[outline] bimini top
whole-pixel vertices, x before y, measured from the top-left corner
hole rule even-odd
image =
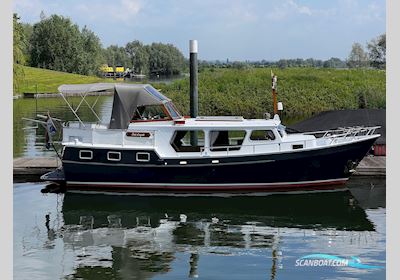
[[[127,128],[133,115],[139,106],[158,105],[164,105],[170,115],[173,119],[181,117],[179,113],[175,110],[171,100],[162,94],[150,85],[148,84],[138,84],[116,83],[96,83],[94,84],[84,84],[62,85],[58,88],[59,92],[63,94],[78,94],[80,93],[84,95],[90,92],[108,92],[113,91],[114,95],[112,113],[109,128],[112,129],[123,129]]]

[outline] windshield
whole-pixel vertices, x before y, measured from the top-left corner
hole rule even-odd
[[[150,105],[146,106],[139,106],[136,110],[131,120],[134,121],[159,120],[166,120],[170,119],[170,118],[166,112],[164,106],[162,105]]]
[[[173,119],[181,118],[181,116],[179,112],[177,110],[172,102],[167,102],[166,101],[165,106],[168,111],[170,115]]]
[[[285,131],[286,127],[284,125],[280,124],[279,126],[278,124],[277,130],[278,128],[278,133],[279,133],[281,137],[283,137],[287,135],[286,130]]]
[[[170,99],[168,99],[158,91],[156,89],[151,86],[146,86],[145,88],[148,93],[149,93],[155,98],[159,101],[167,101]]]

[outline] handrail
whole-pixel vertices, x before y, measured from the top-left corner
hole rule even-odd
[[[319,134],[324,133],[324,135],[323,137],[328,135],[330,133],[341,132],[345,133],[352,132],[357,132],[357,133],[366,131],[368,132],[367,135],[372,135],[375,131],[377,129],[382,127],[380,126],[376,126],[366,127],[360,126],[356,126],[354,127],[342,127],[335,129],[329,130],[315,131],[305,132],[301,132],[301,134],[307,134],[305,135],[315,134]]]

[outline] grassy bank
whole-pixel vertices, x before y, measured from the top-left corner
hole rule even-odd
[[[86,83],[103,82],[106,80],[104,79],[93,76],[87,76],[43,69],[24,66],[23,68],[24,74],[24,79],[19,83],[17,91],[13,94],[21,94],[25,92],[37,93],[46,93],[57,92],[57,88],[62,84]]]
[[[375,108],[386,108],[386,72],[381,70],[363,69],[359,70],[337,69],[293,68],[286,69],[272,69],[278,77],[278,100],[284,102],[284,115],[292,117],[309,115],[326,110],[338,109]],[[199,110],[201,115],[242,115],[248,118],[261,118],[265,112],[272,112],[272,105],[270,68],[255,68],[251,69],[206,69],[199,73]],[[59,85],[63,84],[105,82],[116,82],[112,80],[29,67],[24,67],[25,79],[20,85],[18,93],[29,92],[36,92],[36,84],[38,92],[56,92]],[[164,94],[171,98],[183,114],[189,114],[189,77],[166,84],[153,84],[156,88],[161,89]]]
[[[386,75],[385,71],[372,70],[325,69],[305,68],[289,68],[285,69],[272,69],[278,77],[278,100],[284,102],[284,114],[293,117],[299,115],[310,115],[324,110],[360,108],[364,107],[371,108],[385,108],[386,104]],[[207,69],[199,74],[199,110],[201,115],[242,115],[246,117],[262,117],[264,112],[272,112],[271,78],[270,73],[271,69],[258,69],[241,70],[229,69]],[[189,114],[189,78],[166,85],[157,85],[157,88],[161,88],[163,93],[170,97],[184,114]]]

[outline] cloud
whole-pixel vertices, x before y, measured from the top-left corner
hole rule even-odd
[[[132,24],[135,17],[141,12],[143,5],[141,0],[118,0],[120,1],[108,2],[82,3],[78,4],[76,7],[77,12],[86,15],[91,21],[96,20],[113,21],[116,25],[122,22],[126,24]]]
[[[121,4],[120,8],[116,10],[118,12],[123,15],[129,16],[133,16],[137,15],[140,11],[142,7],[142,5],[141,1],[137,0],[121,0]]]
[[[243,22],[241,23],[250,22],[254,22],[258,20],[258,17],[256,13],[252,8],[251,6],[240,3],[241,2],[236,2],[235,4],[231,4],[231,5],[226,11],[224,14],[225,18],[225,20],[229,20],[232,24],[236,22],[238,23]]]
[[[288,2],[288,6],[289,6],[293,9],[295,13],[308,15],[311,16],[312,14],[312,13],[311,9],[307,6],[297,4],[295,1],[291,0],[289,1]]]
[[[298,1],[292,0],[284,0],[286,1],[281,1],[278,5],[274,5],[274,8],[270,12],[266,14],[266,19],[274,21],[282,21],[287,20],[291,18],[306,17],[310,18],[315,17],[313,18],[322,17],[332,17],[336,16],[337,12],[337,7],[329,8],[331,7],[318,8],[300,4],[299,5]]]
[[[283,20],[288,18],[292,16],[301,15],[310,16],[314,15],[317,11],[318,10],[314,10],[307,6],[298,4],[296,1],[292,0],[287,0],[286,1],[282,1],[279,5],[275,5],[271,12],[267,13],[267,19],[276,20]]]
[[[341,16],[355,23],[360,25],[375,22],[384,22],[386,17],[386,6],[383,4],[382,6],[382,1],[370,1],[367,4],[365,1],[353,0],[338,0],[338,7],[340,7],[341,12]]]
[[[360,13],[354,18],[360,23],[362,23],[374,21],[378,20],[379,21],[383,21],[385,20],[384,13],[385,13],[384,9],[385,8],[380,6],[375,3],[369,3],[365,8],[361,9],[360,8]]]
[[[103,20],[116,22],[116,24],[124,23],[129,25],[133,23],[133,19],[142,11],[144,5],[143,5],[142,0],[119,0],[109,1],[105,0],[91,1],[84,1],[72,0],[64,2],[62,1],[34,0],[15,0],[13,4],[13,10],[21,16],[23,22],[36,22],[40,20],[39,16],[42,10],[47,15],[58,14],[75,18],[80,18],[83,20],[96,21],[98,22]]]

